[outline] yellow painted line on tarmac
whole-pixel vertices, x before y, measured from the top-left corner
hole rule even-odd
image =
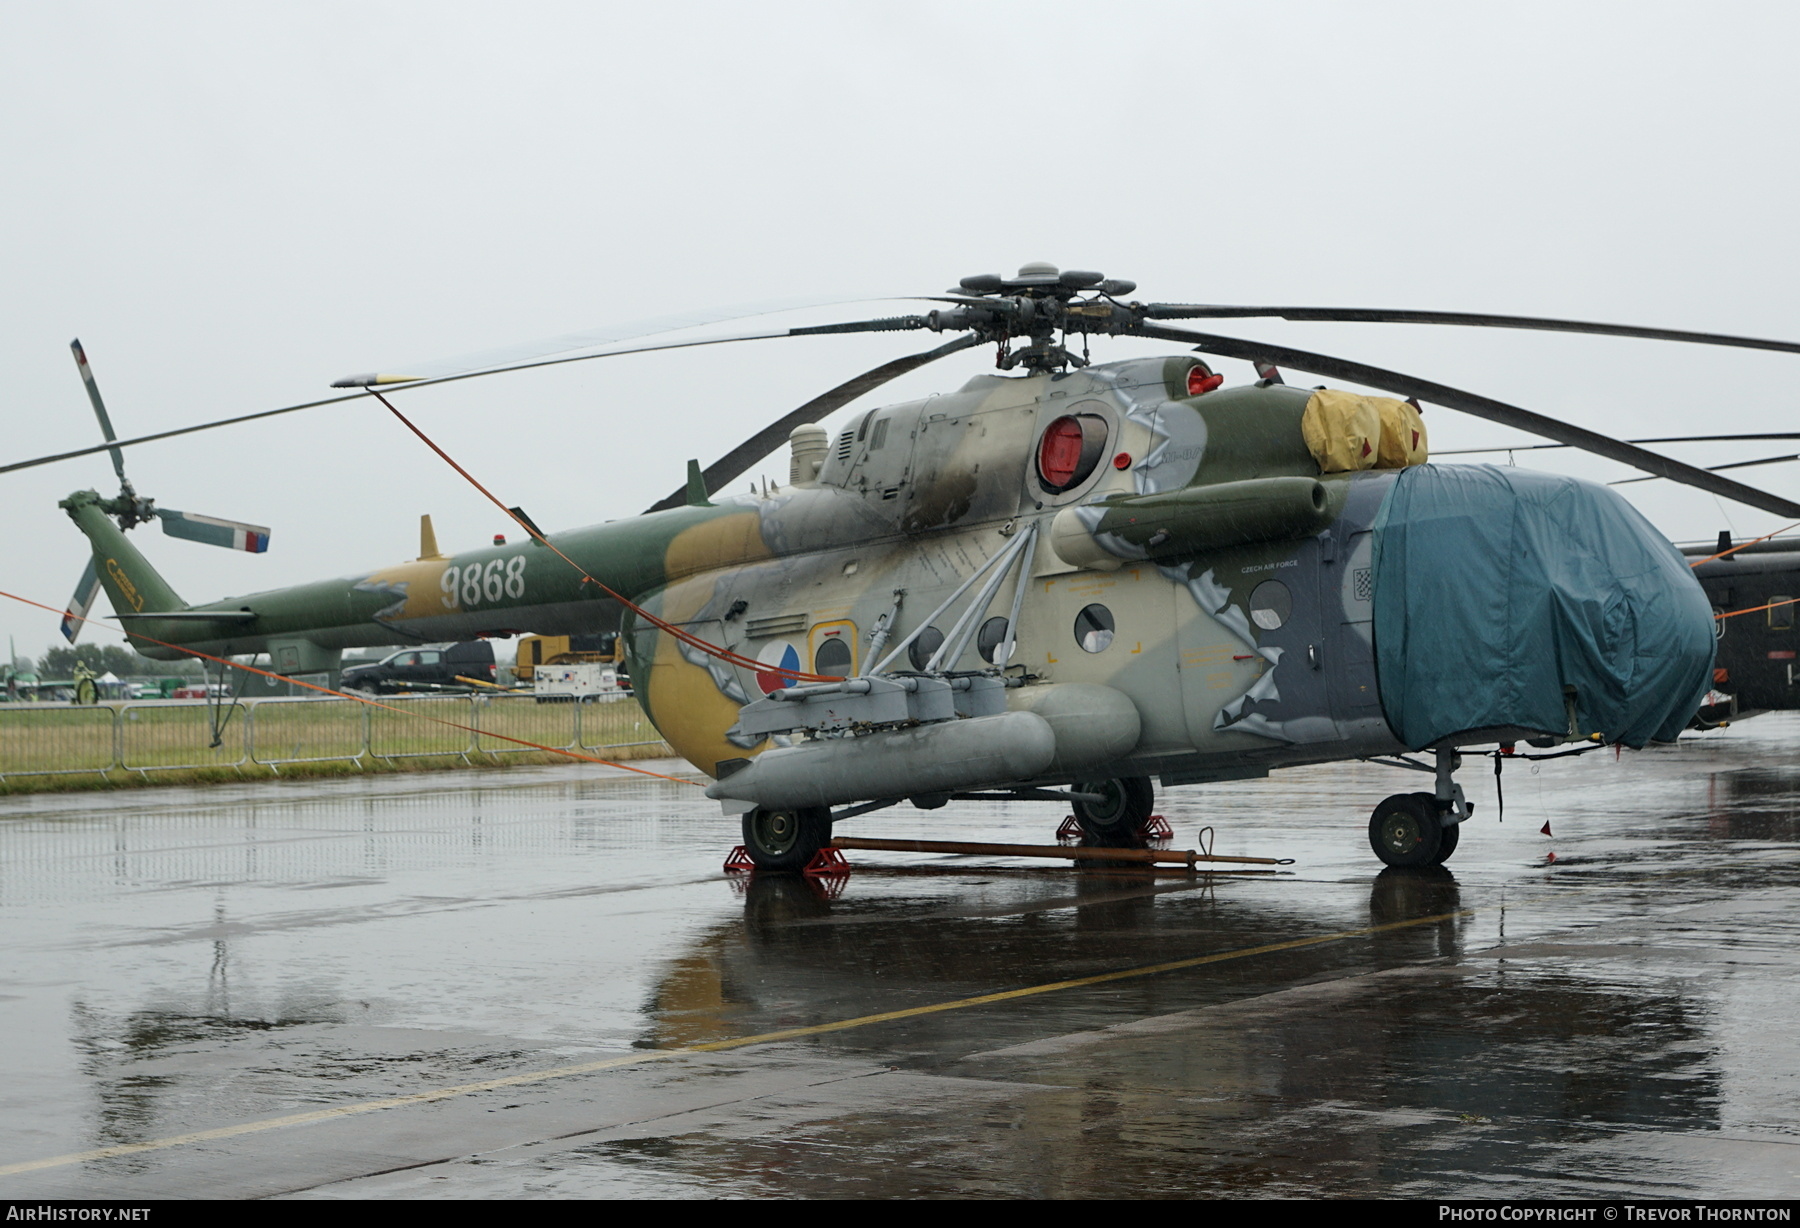
[[[986,1005],[1342,941],[1469,916],[1479,910],[1471,908],[1402,921],[1200,956],[819,1024],[670,1049],[643,1052],[441,1088],[437,1090],[373,1100],[69,1154],[0,1166],[0,1177],[241,1136],[592,1073],[608,1069],[821,1035],[916,1017]]]

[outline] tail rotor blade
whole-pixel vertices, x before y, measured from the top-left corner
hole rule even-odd
[[[89,398],[106,440],[110,445],[117,438],[96,382],[79,339],[75,339],[69,344]],[[122,484],[127,484],[121,450],[115,446],[109,449],[115,471]]]
[[[157,508],[154,514],[162,520],[163,530],[166,535],[224,548],[256,553],[266,552],[271,531],[266,527],[173,510]]]
[[[61,633],[70,644],[75,643],[88,616],[100,594],[101,586],[94,560],[90,555],[74,594],[60,624]]]

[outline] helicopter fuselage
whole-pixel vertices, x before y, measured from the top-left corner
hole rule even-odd
[[[802,674],[856,676],[911,639],[884,673],[1003,674],[1010,708],[1027,709],[1049,689],[1073,683],[1116,691],[1137,714],[1134,738],[1107,761],[1082,764],[1083,776],[1159,776],[1168,784],[1258,776],[1277,766],[1364,757],[1422,745],[1600,733],[1555,661],[1534,705],[1478,704],[1431,727],[1396,718],[1396,693],[1376,651],[1381,529],[1396,486],[1415,465],[1325,473],[1301,428],[1313,393],[1275,383],[1194,393],[1194,359],[1174,356],[1106,364],[1066,373],[977,377],[956,392],[864,412],[832,438],[797,442],[791,483],[550,536],[556,551],[533,541],[414,561],[342,579],[183,608],[108,520],[76,495],[64,503],[93,542],[102,581],[147,655],[181,655],[143,637],[223,656],[267,652],[282,674],[332,667],[343,647],[527,632],[562,635],[621,627],[635,687],[652,721],[681,755],[706,773],[769,748],[769,738],[740,729],[742,710]],[[1664,728],[1711,663],[1706,602],[1670,547],[1646,527],[1634,573],[1657,572],[1656,601],[1630,607],[1634,630],[1652,639],[1651,612],[1686,646],[1676,679],[1630,698],[1646,728]],[[664,622],[767,669],[753,669],[686,643],[610,600],[582,570]],[[1618,651],[1617,604],[1599,598],[1590,618],[1601,656]],[[1618,497],[1580,484],[1556,497],[1573,534],[1595,517],[1569,505]],[[1442,689],[1481,691],[1485,658],[1474,653],[1465,678],[1429,680]],[[1543,605],[1547,642],[1561,643],[1566,596]],[[967,582],[1025,533],[1030,540],[975,589]],[[1484,478],[1491,507],[1511,507],[1514,494]],[[1455,649],[1436,645],[1431,670],[1456,669]],[[1610,574],[1597,564],[1589,579],[1605,589]],[[1438,577],[1449,604],[1456,576]],[[1430,600],[1406,607],[1416,624]],[[1665,576],[1657,550],[1678,560]],[[1040,779],[1072,778],[1064,764]]]

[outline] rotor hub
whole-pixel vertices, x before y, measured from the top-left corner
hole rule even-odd
[[[1048,262],[1033,262],[1022,266],[1012,278],[991,274],[967,276],[949,294],[961,307],[930,312],[925,321],[935,331],[974,331],[981,339],[998,345],[996,364],[1003,371],[1019,367],[1045,373],[1087,365],[1087,359],[1071,352],[1067,343],[1069,334],[1117,333],[1139,322],[1143,309],[1116,301],[1136,289],[1136,283],[1085,270],[1061,270]],[[1014,350],[1015,339],[1025,343]]]

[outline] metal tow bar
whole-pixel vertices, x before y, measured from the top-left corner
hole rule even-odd
[[[1134,848],[1096,848],[1055,845],[1022,845],[920,840],[840,837],[832,839],[829,848],[845,849],[1054,858],[1184,865],[1192,869],[1203,863],[1228,863],[1266,865],[1293,865],[1293,859],[1224,856],[1199,853],[1193,850],[1177,851]]]

